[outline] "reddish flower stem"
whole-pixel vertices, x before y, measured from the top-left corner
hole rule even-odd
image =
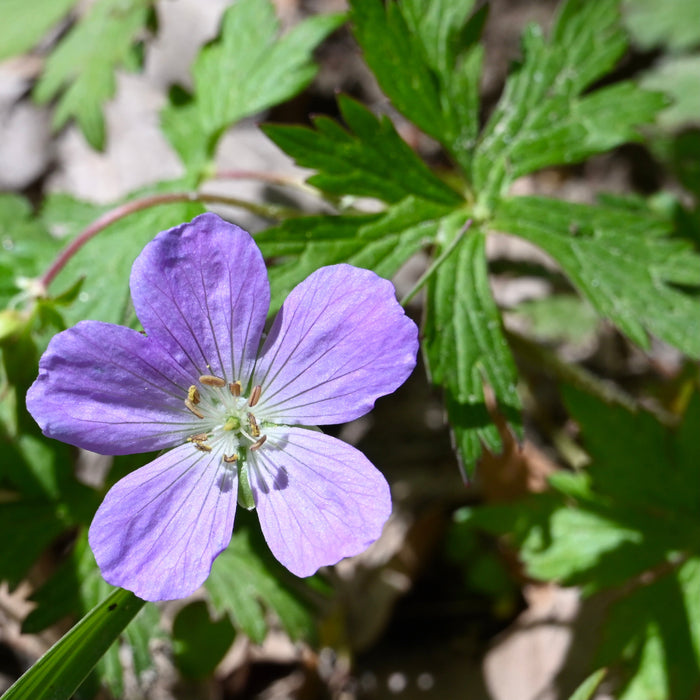
[[[45,291],[69,261],[86,243],[110,225],[136,212],[160,205],[181,202],[189,202],[216,203],[239,207],[247,210],[266,218],[286,218],[300,215],[298,211],[282,207],[259,205],[235,198],[218,195],[190,191],[152,195],[139,199],[130,201],[107,212],[96,220],[86,228],[62,250],[39,280]]]

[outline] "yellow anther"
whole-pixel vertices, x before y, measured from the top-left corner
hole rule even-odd
[[[199,450],[205,452],[210,452],[212,451],[212,447],[205,443],[201,442],[193,442],[193,445]]]
[[[196,404],[200,403],[200,395],[198,390],[195,385],[191,385],[188,390],[187,398],[192,404]]]
[[[248,413],[247,416],[248,419],[250,432],[252,436],[256,438],[260,436],[260,428],[257,422],[255,417],[252,413]]]
[[[196,416],[201,419],[205,417],[203,413],[197,408],[189,398],[184,401],[185,406]]]
[[[188,441],[198,443],[205,442],[209,439],[207,438],[209,437],[207,433],[198,433],[188,438]]]
[[[255,406],[258,402],[260,398],[261,392],[261,385],[256,385],[253,389],[248,402],[251,408]]]
[[[264,435],[256,442],[250,448],[251,451],[255,451],[259,449],[265,442],[268,436]]]
[[[231,394],[236,397],[241,395],[242,386],[240,381],[235,381],[228,384]]]
[[[224,463],[234,463],[238,461],[238,456],[237,454],[229,455],[224,454],[223,459]]]
[[[216,376],[212,375],[201,375],[199,378],[199,382],[204,385],[218,387],[222,387],[226,386],[225,380]]]

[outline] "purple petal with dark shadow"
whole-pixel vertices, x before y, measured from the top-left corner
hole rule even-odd
[[[232,534],[237,497],[237,478],[235,472],[224,467],[220,455],[200,452],[191,444],[185,444],[168,452],[122,479],[109,491],[95,516],[89,531],[89,542],[104,578],[111,584],[128,589],[143,599],[153,601],[184,598],[194,592],[208,577],[213,561],[228,545]]]
[[[209,212],[197,217],[191,222],[161,233],[146,246],[134,263],[130,283],[135,310],[147,334],[161,344],[182,366],[195,375],[214,374],[230,381],[246,379],[258,349],[270,299],[269,285],[262,255],[249,233]]]
[[[340,559],[362,552],[379,537],[391,511],[391,500],[389,487],[384,477],[362,453],[349,445],[318,431],[300,428],[268,430],[268,442],[278,446],[266,445],[251,454],[250,480],[263,533],[274,556],[294,574],[302,577],[312,575],[320,566],[336,564]]]
[[[39,364],[39,376],[27,393],[27,407],[46,435],[80,447],[105,454],[118,455],[156,450],[177,444],[197,430],[196,419],[183,405],[192,380],[162,348],[140,333],[124,327],[93,321],[82,321],[72,328],[57,334],[51,341]]]
[[[343,264],[318,269],[292,291],[280,310],[264,345],[255,373],[255,382],[263,387],[257,412],[267,420],[276,423],[318,425],[350,421],[370,411],[378,397],[392,392],[404,382],[415,366],[418,345],[416,324],[405,313],[396,300],[392,284],[370,271]]]

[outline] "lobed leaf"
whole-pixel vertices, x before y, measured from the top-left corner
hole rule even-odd
[[[410,195],[445,204],[458,204],[463,198],[435,176],[398,134],[390,120],[385,116],[379,119],[357,102],[345,96],[339,96],[338,101],[342,117],[350,129],[345,130],[332,119],[323,116],[312,119],[316,130],[298,126],[267,125],[263,127],[264,133],[301,166],[318,170],[308,179],[309,183],[331,194],[375,197],[389,203],[394,203]]]
[[[700,335],[697,331],[697,319],[700,314],[700,301],[673,285],[700,286],[700,259],[686,242],[667,238],[668,224],[648,213],[640,213],[610,206],[590,206],[534,197],[506,198],[498,206],[490,227],[524,237],[554,258],[581,293],[601,315],[609,319],[632,340],[643,348],[648,347],[647,331],[694,357],[700,357]]]
[[[57,99],[53,122],[54,129],[59,129],[74,117],[91,147],[101,150],[105,142],[105,129],[102,104],[114,95],[116,85],[114,70],[134,63],[134,48],[149,17],[149,12],[154,0],[98,0],[61,41],[46,62],[45,68],[34,90],[34,98],[41,104]]]
[[[274,560],[260,556],[257,551],[265,551],[261,542],[254,548],[249,531],[238,528],[235,532],[228,548],[215,560],[211,574],[205,583],[212,604],[217,613],[229,615],[236,628],[242,630],[253,642],[262,643],[267,633],[267,612],[273,612],[292,639],[309,638],[314,634],[311,612],[282,582],[282,567]]]
[[[390,278],[410,256],[435,238],[441,219],[451,211],[449,207],[410,196],[380,214],[347,216],[305,217],[288,220],[257,235],[256,240],[266,258],[281,258],[280,263],[268,269],[272,288],[272,310],[276,310],[293,287],[320,266],[346,262],[373,270],[380,276]]]
[[[510,351],[503,335],[501,318],[489,288],[484,233],[471,228],[465,238],[439,268],[429,286],[423,347],[432,381],[445,389],[448,416],[455,438],[456,446],[469,475],[482,451],[482,444],[494,452],[501,449],[501,437],[489,414],[484,393],[484,383],[494,392],[500,410],[516,433],[521,435],[520,401],[516,389],[517,373]],[[448,245],[464,224],[465,216],[456,214],[445,220],[443,245]]]
[[[343,14],[316,15],[299,24],[283,36],[279,37],[279,25],[271,0],[240,0],[227,10],[223,19],[219,38],[201,51],[194,64],[193,73],[195,89],[192,99],[179,106],[173,101],[163,112],[164,131],[190,171],[201,168],[206,158],[210,157],[224,129],[241,120],[289,99],[308,85],[318,70],[312,60],[312,52],[321,41],[345,21]]]
[[[478,90],[483,50],[476,44],[485,20],[487,9],[483,8],[468,19],[474,4],[473,0],[406,0],[401,3],[383,3],[378,0],[351,0],[354,33],[367,61],[382,89],[401,113],[426,133],[440,142],[463,168],[468,169],[477,132],[479,101]]]
[[[626,48],[625,34],[620,25],[617,0],[603,0],[593,3],[580,0],[569,0],[562,5],[548,41],[538,26],[530,26],[523,35],[523,63],[507,80],[503,95],[479,138],[475,151],[472,171],[474,188],[482,205],[490,208],[516,178],[548,165],[577,162],[593,154],[608,150],[622,143],[639,138],[637,127],[652,121],[657,111],[667,104],[664,97],[656,93],[646,93],[631,83],[623,82],[581,95],[593,82],[610,70]]]
[[[12,56],[28,51],[34,47],[50,28],[66,16],[78,0],[34,0],[30,4],[24,0],[3,0],[0,18],[0,61]]]

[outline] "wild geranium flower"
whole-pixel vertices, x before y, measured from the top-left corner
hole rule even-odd
[[[90,527],[89,541],[105,580],[150,601],[186,597],[205,581],[214,559],[230,542],[237,502],[257,509],[264,537],[277,559],[296,575],[305,576],[363,550],[379,536],[392,508],[387,481],[360,451],[310,426],[347,422],[369,412],[377,398],[400,387],[415,366],[418,330],[396,301],[392,285],[370,271],[343,264],[318,269],[290,293],[263,341],[263,331],[271,297],[262,255],[248,233],[213,214],[203,214],[187,224],[160,233],[144,249],[133,265],[130,282],[133,304],[145,333],[98,321],[84,321],[54,337],[41,360],[39,376],[27,394],[27,406],[47,436],[111,456],[171,448],[115,484],[107,494]]]

